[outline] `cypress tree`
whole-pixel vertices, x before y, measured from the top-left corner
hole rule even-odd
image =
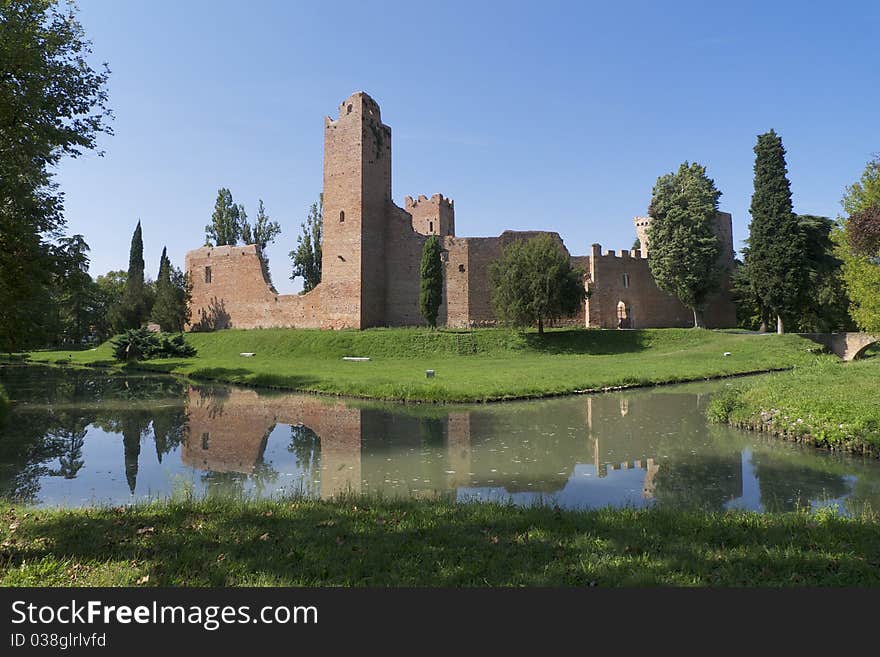
[[[714,230],[714,221],[718,211],[718,200],[721,194],[716,188],[713,180],[706,176],[705,167],[698,164],[682,163],[677,172],[659,177],[653,191],[650,209],[651,222],[648,228],[649,265],[653,278],[660,289],[676,297],[694,313],[694,328],[703,328],[703,312],[708,301],[719,288],[721,271],[719,264],[720,244]]]
[[[142,231],[140,221],[138,221],[131,243],[129,264],[125,288],[115,327],[120,332],[128,329],[140,327],[149,314],[144,278],[144,269]]]
[[[436,328],[438,312],[442,299],[443,274],[442,269],[440,244],[438,238],[432,234],[424,244],[420,268],[420,287],[419,306],[421,314],[432,328]]]
[[[151,315],[152,320],[159,325],[163,331],[179,331],[175,317],[176,298],[171,283],[170,261],[167,257],[167,248],[163,246],[158,276],[156,283],[156,296]]]
[[[783,144],[781,138],[773,130],[758,136],[755,148],[754,189],[750,209],[752,220],[749,227],[748,249],[746,262],[751,285],[755,295],[777,318],[777,333],[784,333],[783,316],[795,313],[806,291],[807,271],[807,254],[806,239],[793,210]]]

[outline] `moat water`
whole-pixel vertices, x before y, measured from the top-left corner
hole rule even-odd
[[[325,498],[349,491],[407,497],[510,501],[516,504],[547,503],[569,508],[666,506],[675,508],[785,510],[835,505],[844,513],[880,508],[880,461],[796,445],[707,423],[704,410],[712,394],[730,384],[730,380],[575,397],[474,406],[401,405],[372,403],[189,382],[170,377],[28,367],[0,367],[0,381],[15,403],[0,427],[0,497],[48,507],[120,504],[184,494],[268,496],[299,494]]]

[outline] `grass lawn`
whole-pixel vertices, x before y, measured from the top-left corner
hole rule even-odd
[[[736,383],[728,392],[715,396],[709,406],[710,419],[742,427],[763,430],[829,447],[880,454],[880,357],[842,364],[819,361],[808,367],[759,377]]]
[[[328,502],[300,499],[265,501],[171,501],[142,506],[75,510],[36,510],[0,505],[0,586],[257,586],[280,585],[307,586],[657,586],[832,586],[880,584],[880,524],[870,518],[844,518],[828,512],[779,514],[682,512],[639,510],[560,511],[543,507],[526,509],[490,504],[455,504],[443,501],[396,501],[350,498]]]
[[[158,360],[137,364],[142,368],[226,382],[391,400],[456,402],[483,401],[553,395],[613,387],[678,382],[806,365],[815,361],[818,346],[797,336],[755,335],[686,329],[666,329],[627,331],[610,331],[575,329],[550,331],[543,337],[535,333],[495,328],[465,331],[413,329],[408,328],[355,331],[329,331],[289,329],[233,330],[190,334],[186,337],[199,351],[192,359]],[[109,343],[92,351],[35,351],[29,355],[32,361],[86,365],[113,364]],[[342,361],[343,356],[370,357],[367,362]],[[425,378],[428,368],[436,371],[434,379]],[[250,358],[240,356],[240,352],[255,352]]]

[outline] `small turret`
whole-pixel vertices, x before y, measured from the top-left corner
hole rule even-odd
[[[434,194],[429,198],[420,194],[416,200],[409,196],[405,197],[405,209],[412,217],[412,226],[414,231],[426,235],[455,236],[454,213],[454,202],[440,194]]]

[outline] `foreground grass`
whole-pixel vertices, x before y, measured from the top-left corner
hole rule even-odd
[[[571,330],[549,331],[543,338],[535,333],[501,329],[484,329],[465,332],[416,329],[377,329],[362,331],[335,331],[270,329],[262,330],[232,330],[188,335],[188,339],[199,351],[192,359],[146,361],[137,367],[211,380],[352,396],[411,401],[468,402],[557,395],[587,390],[687,381],[791,367],[814,361],[818,346],[797,336],[751,335],[687,329],[668,329],[629,331]],[[92,351],[33,352],[30,357],[33,361],[87,365],[113,364],[110,346],[106,344]],[[342,361],[343,356],[370,357],[368,362]],[[425,370],[435,369],[435,377],[427,380]],[[255,352],[249,359],[238,355],[243,352]]]
[[[630,509],[577,512],[540,508],[525,509],[489,504],[456,504],[439,501],[389,501],[351,498],[328,502],[299,499],[284,501],[173,501],[141,506],[76,510],[36,510],[0,505],[0,582],[4,586],[250,586],[286,585],[301,586],[654,586],[827,586],[880,584],[880,524],[869,518],[848,519],[829,513],[764,514],[733,512],[721,514]]]
[[[793,371],[763,376],[737,383],[728,391],[714,397],[708,408],[712,420],[737,426],[771,432],[784,437],[813,443],[822,446],[869,453],[880,456],[880,357],[840,364],[818,361],[811,366],[799,368]]]

